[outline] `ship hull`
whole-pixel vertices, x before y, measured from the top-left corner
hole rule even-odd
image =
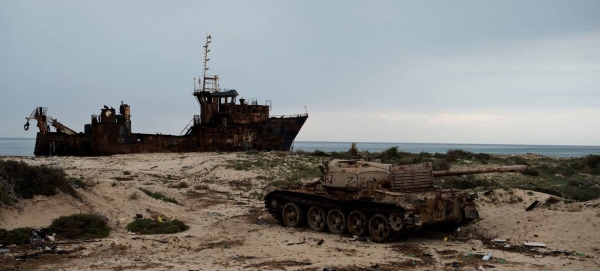
[[[124,125],[117,123],[99,123],[92,125],[92,129],[87,133],[80,133],[72,135],[56,132],[44,133],[38,133],[34,153],[37,156],[101,156],[117,154],[177,152],[203,152],[222,151],[226,152],[256,150],[261,151],[289,151],[296,136],[307,119],[307,115],[287,117],[271,117],[263,123],[225,126],[199,125],[192,127],[190,133],[182,136],[155,134],[130,133]]]

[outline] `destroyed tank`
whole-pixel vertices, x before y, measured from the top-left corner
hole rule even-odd
[[[431,162],[410,165],[389,164],[359,160],[333,160],[320,167],[322,174],[318,180],[302,183],[299,187],[292,189],[277,189],[265,195],[264,199],[267,210],[284,225],[290,227],[308,226],[312,230],[319,232],[327,230],[334,234],[348,233],[357,236],[369,235],[374,242],[385,242],[397,234],[414,231],[424,226],[433,225],[447,226],[453,228],[467,224],[480,216],[473,201],[478,195],[455,189],[436,189],[433,182],[435,177],[496,172],[516,172],[525,170],[527,166],[505,166],[459,170],[433,171]]]

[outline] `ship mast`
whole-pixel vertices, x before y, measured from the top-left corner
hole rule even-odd
[[[206,83],[206,75],[207,71],[209,68],[207,67],[207,63],[210,59],[208,57],[208,52],[210,52],[210,50],[208,48],[212,38],[211,35],[208,35],[206,39],[206,42],[204,46],[204,63],[203,74],[202,91],[205,91]]]

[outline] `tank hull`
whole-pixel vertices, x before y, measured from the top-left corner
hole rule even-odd
[[[273,216],[285,226],[305,226],[318,231],[328,230],[336,234],[348,233],[355,235],[369,235],[373,241],[380,242],[388,241],[398,234],[411,232],[425,226],[445,225],[454,228],[467,224],[480,217],[473,202],[473,197],[464,192],[456,190],[439,190],[415,194],[393,192],[384,190],[376,190],[373,197],[357,197],[357,193],[330,193],[303,188],[297,189],[279,189],[268,193],[265,197],[265,206]],[[340,214],[344,221],[343,225],[335,225],[335,218],[330,219],[331,212]],[[323,217],[316,219],[310,212],[316,208],[322,210]],[[326,224],[322,229],[312,226],[316,220],[325,220]],[[293,222],[299,220],[298,224],[290,223],[289,217],[301,212],[300,218],[290,220]],[[292,203],[300,210],[291,212],[287,209],[293,209]],[[343,226],[342,231],[338,229]]]

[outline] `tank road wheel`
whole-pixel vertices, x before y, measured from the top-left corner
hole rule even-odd
[[[398,231],[402,230],[403,226],[403,222],[402,219],[403,215],[400,213],[392,213],[389,218],[389,222],[392,229],[392,230],[397,231]]]
[[[280,208],[278,199],[274,198],[268,200],[266,206],[269,210],[270,211],[276,211]]]
[[[293,227],[297,227],[300,225],[303,216],[302,211],[299,205],[295,203],[291,202],[285,204],[282,210],[282,214],[283,222],[286,226]]]
[[[371,238],[376,242],[382,242],[386,241],[389,237],[391,232],[391,227],[388,220],[384,215],[380,214],[376,214],[370,219],[369,224],[369,229]]]
[[[343,233],[346,227],[346,222],[345,217],[342,211],[338,209],[333,209],[328,212],[327,219],[327,224],[328,228],[331,232],[335,234],[339,234]]]
[[[326,221],[326,215],[325,211],[321,208],[316,206],[311,206],[307,213],[307,223],[310,229],[319,232],[323,231],[325,228],[326,224],[325,219]]]
[[[363,212],[357,211],[352,211],[348,216],[348,220],[347,222],[349,231],[352,235],[361,236],[366,233],[367,225],[367,218]]]

